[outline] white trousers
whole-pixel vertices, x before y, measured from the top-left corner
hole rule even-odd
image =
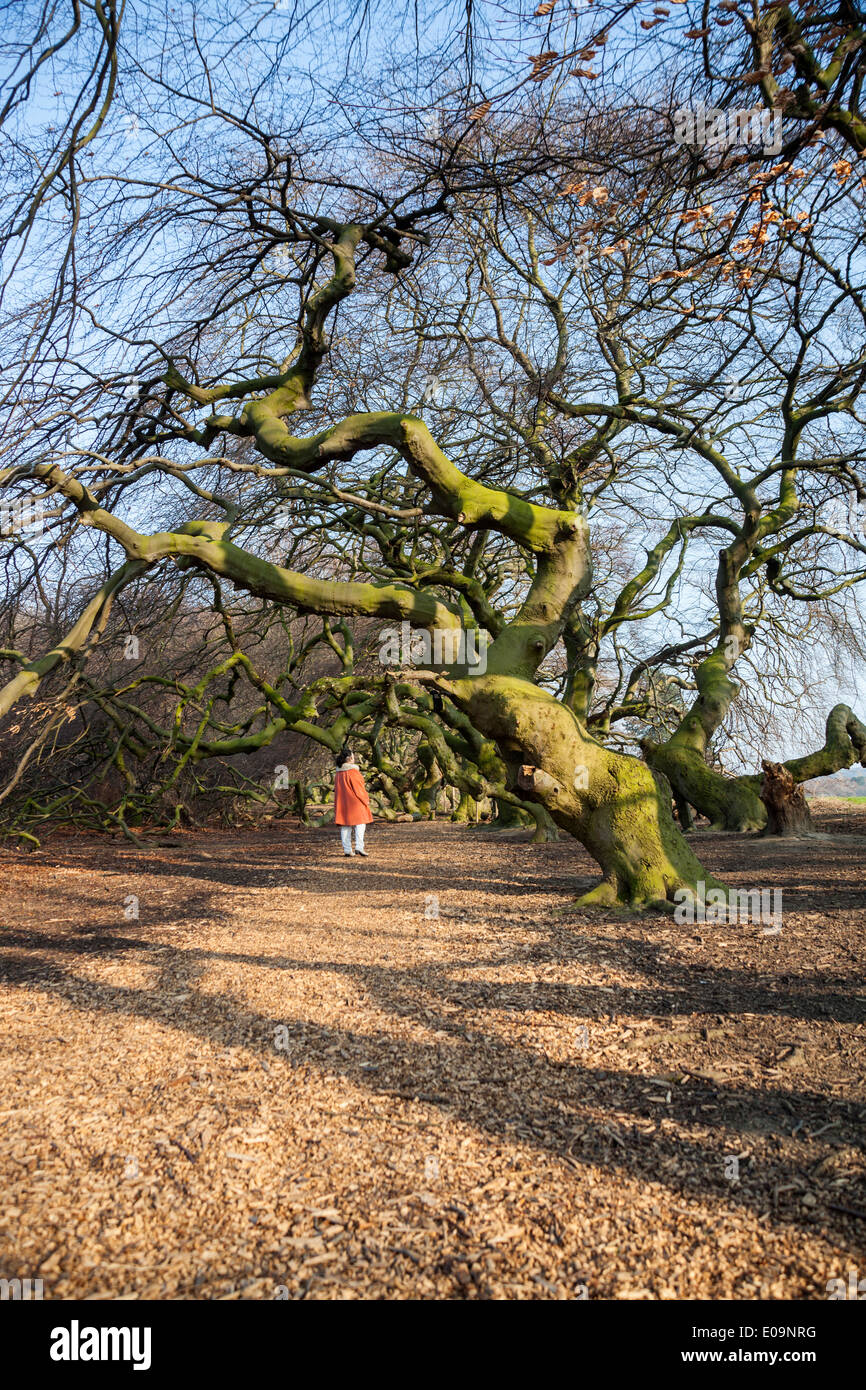
[[[364,850],[364,840],[366,825],[363,823],[353,827],[349,826],[340,826],[341,841],[344,852],[348,854],[352,852],[352,830],[354,827],[355,835],[355,847],[359,850]]]

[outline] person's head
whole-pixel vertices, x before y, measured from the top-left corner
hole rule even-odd
[[[337,756],[337,766],[343,766],[347,764],[354,764],[355,760],[350,745],[345,743]]]

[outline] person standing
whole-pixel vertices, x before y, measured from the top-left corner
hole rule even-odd
[[[344,745],[337,759],[337,770],[335,780],[335,823],[339,826],[344,854],[352,857],[355,853],[368,858],[364,845],[366,825],[373,820],[363,776],[348,745]],[[352,829],[355,833],[355,848],[352,847]]]

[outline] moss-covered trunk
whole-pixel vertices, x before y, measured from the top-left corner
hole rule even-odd
[[[417,803],[422,815],[431,820],[435,819],[441,794],[444,787],[444,778],[436,760],[434,752],[427,743],[422,740],[418,746],[417,755],[425,773],[423,781],[417,795]]]
[[[512,801],[501,798],[494,798],[496,814],[493,824],[497,829],[526,829],[530,823],[529,813],[520,806],[516,801]]]
[[[797,784],[819,777],[831,775],[837,771],[849,768],[856,762],[866,767],[866,728],[847,705],[840,703],[831,710],[825,723],[825,743],[822,748],[804,756],[787,760],[784,765]]]
[[[639,760],[609,751],[589,737],[568,708],[529,680],[493,674],[449,685],[449,693],[466,709],[477,728],[496,741],[510,762],[521,761],[520,793],[544,806],[556,824],[579,840],[602,868],[602,881],[580,901],[585,905],[621,903],[637,907],[672,899],[677,890],[687,889],[697,896],[718,883],[705,871],[672,821],[670,787],[658,784],[649,768]]]
[[[651,768],[667,778],[676,797],[709,819],[713,828],[741,832],[761,829],[766,823],[766,810],[760,798],[760,776],[726,777],[708,765],[706,757],[710,739],[723,721],[739,688],[728,674],[733,655],[747,639],[746,629],[731,622],[725,626],[727,646],[720,644],[701,664],[696,674],[698,696],[667,743],[658,744],[648,739],[642,741],[642,751]]]
[[[556,842],[561,838],[559,830],[543,803],[528,801],[522,805],[516,797],[494,797],[496,813],[493,827],[499,829],[525,829],[532,826],[534,831],[531,843],[538,844]]]
[[[530,814],[534,817],[535,827],[531,843],[540,844],[556,842],[562,838],[558,827],[543,803],[539,802],[534,804],[530,803]]]
[[[452,821],[456,823],[476,823],[479,817],[479,808],[477,800],[467,792],[462,792],[459,802],[451,817]]]
[[[760,797],[760,777],[726,777],[708,765],[703,753],[673,740],[662,746],[645,739],[641,745],[646,759],[651,768],[667,777],[676,797],[709,819],[713,829],[745,832],[761,829],[766,823],[766,811]]]
[[[767,809],[762,796],[762,779],[760,775],[748,775],[732,778],[724,776],[707,765],[703,752],[688,742],[691,714],[668,743],[659,745],[645,739],[641,747],[650,766],[667,777],[676,795],[710,819],[713,828],[734,831],[764,830],[767,825]],[[866,767],[866,728],[847,705],[839,704],[830,711],[825,726],[825,743],[821,749],[781,764],[796,785],[817,777],[831,775],[858,762]],[[770,827],[768,833],[777,833]]]
[[[761,829],[766,822],[766,811],[760,797],[760,777],[726,778],[707,765],[709,741],[722,724],[740,687],[730,676],[735,663],[751,642],[752,629],[744,623],[739,585],[742,568],[750,556],[761,532],[757,499],[743,497],[748,504],[742,532],[732,544],[720,552],[715,587],[719,610],[719,625],[715,645],[695,673],[697,696],[667,743],[660,745],[646,739],[641,746],[649,766],[667,778],[676,797],[707,817],[714,828],[737,831]]]

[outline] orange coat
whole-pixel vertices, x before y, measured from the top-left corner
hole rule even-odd
[[[371,823],[373,819],[370,809],[369,800],[361,771],[355,767],[347,770],[337,770],[335,780],[335,824],[349,826]]]

